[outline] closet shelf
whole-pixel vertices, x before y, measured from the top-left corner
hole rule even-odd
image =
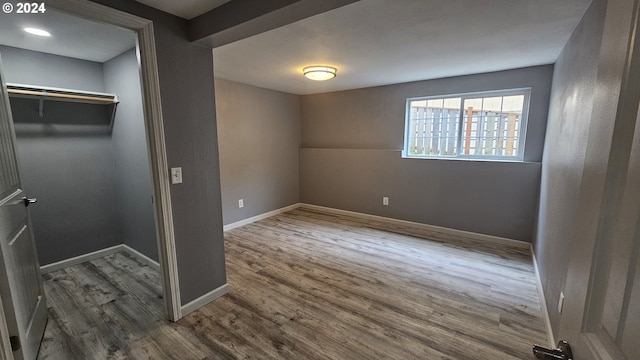
[[[110,124],[112,127],[117,105],[119,103],[118,96],[114,94],[57,88],[22,84],[7,83],[7,91],[10,97],[19,98],[32,99],[39,100],[39,114],[40,118],[44,118],[44,101],[74,102],[78,103],[109,106],[108,110],[110,113]]]
[[[94,92],[47,87],[19,84],[13,84],[7,83],[7,90],[11,97],[35,98],[47,100],[77,102],[99,104],[106,104],[104,105],[118,103],[118,97],[114,94]]]

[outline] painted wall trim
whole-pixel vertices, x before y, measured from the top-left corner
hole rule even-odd
[[[161,270],[160,265],[159,263],[145,255],[133,248],[123,243],[122,247],[122,251],[123,251],[138,259],[141,262],[153,269],[159,272]]]
[[[0,297],[0,359],[14,360],[13,352],[11,348],[10,341],[10,335],[7,324],[4,308],[2,303],[2,299]]]
[[[530,249],[533,263],[536,281],[538,291],[540,300],[542,314],[545,325],[548,341],[548,346],[552,349],[556,347],[556,343],[552,328],[549,314],[543,287],[535,253],[533,246],[530,246]]]
[[[111,247],[99,250],[78,256],[56,262],[49,264],[41,266],[40,269],[41,273],[44,274],[59,270],[103,257],[122,251],[122,245],[117,245]]]
[[[458,236],[464,237],[468,239],[480,242],[488,242],[506,245],[518,248],[526,249],[530,249],[530,243],[522,241],[495,236],[454,229],[432,225],[420,223],[374,215],[338,209],[303,203],[301,203],[300,207],[323,212],[345,215],[385,222],[404,226],[408,226],[425,230]]]
[[[152,21],[115,9],[85,0],[51,0],[46,4],[53,8],[91,20],[122,27],[135,31],[137,35],[137,53],[139,60],[145,124],[153,183],[156,220],[156,230],[162,274],[165,309],[167,318],[171,321],[177,321],[182,317],[178,271],[172,208],[170,194],[169,173],[167,161],[157,59],[156,54],[154,30]]]
[[[531,249],[531,244],[527,242],[511,239],[489,235],[454,229],[432,225],[402,220],[356,212],[309,204],[305,203],[298,203],[242,220],[226,225],[222,228],[225,232],[263,219],[301,207],[322,212],[351,216],[379,221],[406,226],[463,237],[480,242],[488,242],[512,246],[517,248],[526,249]]]
[[[110,255],[120,252],[126,252],[144,264],[157,271],[160,271],[160,264],[152,259],[125,244],[118,245],[96,251],[60,261],[46,265],[40,267],[41,274],[44,274],[59,270],[73,266]]]
[[[181,303],[176,248],[170,189],[169,170],[166,150],[158,70],[153,23],[149,21],[144,27],[138,29],[138,54],[140,59],[141,79],[142,88],[146,90],[143,95],[146,132],[150,157],[150,165],[153,182],[155,211],[156,211],[156,230],[163,283],[163,291],[165,299],[165,309],[169,320],[176,321],[183,317],[180,311]]]
[[[225,284],[198,298],[181,307],[182,317],[194,311],[224,295],[228,293],[230,290],[228,283]]]
[[[258,215],[242,220],[223,226],[223,231],[225,232],[245,225],[282,213],[295,209],[301,206],[300,202],[282,208],[271,211]]]

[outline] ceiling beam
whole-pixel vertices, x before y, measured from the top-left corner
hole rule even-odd
[[[190,41],[214,48],[304,19],[360,0],[267,0],[233,0],[189,21],[189,35]]]

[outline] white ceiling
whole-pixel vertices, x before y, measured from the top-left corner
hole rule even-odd
[[[214,68],[216,76],[235,81],[296,94],[309,94],[476,73],[553,63],[591,1],[587,0],[361,0],[361,1],[214,49]],[[12,16],[0,12],[0,44],[99,62],[103,62],[135,46],[135,35],[130,31],[73,17],[49,9],[45,14]],[[199,15],[230,0],[138,0],[187,18]],[[338,77],[327,82],[314,82],[304,78],[301,71],[304,66],[317,64],[332,65],[338,67]],[[52,38],[43,39],[28,35],[21,30],[24,26],[43,27],[52,32]]]
[[[86,20],[55,11],[50,8],[43,14],[24,14],[18,15],[0,13],[0,45],[4,45],[69,57],[98,62],[102,63],[134,47],[136,43],[136,37],[133,32],[125,29]],[[39,28],[49,31],[52,35],[49,39],[28,34],[23,31],[23,27],[32,27]]]
[[[136,0],[136,1],[186,19],[191,19],[232,0],[178,0],[180,1],[172,0]]]
[[[309,94],[501,70],[529,66],[554,63],[573,30],[592,0],[428,0],[363,0],[358,2],[214,49],[214,68],[216,76],[235,81],[296,94]],[[325,82],[313,82],[302,77],[303,66],[316,64],[332,65],[338,68],[338,77]]]

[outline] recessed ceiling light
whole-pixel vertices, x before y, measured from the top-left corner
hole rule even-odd
[[[23,29],[26,32],[30,34],[39,36],[44,37],[50,37],[51,35],[48,31],[40,29],[28,27]]]
[[[303,69],[303,73],[306,78],[317,81],[321,81],[333,79],[335,76],[336,78],[337,69],[333,67],[327,66],[310,66]]]

